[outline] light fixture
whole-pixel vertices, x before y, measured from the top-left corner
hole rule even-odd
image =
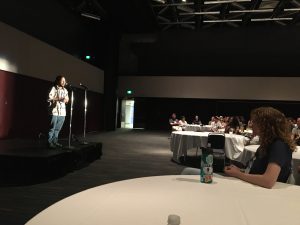
[[[195,22],[193,21],[182,21],[180,22],[168,22],[158,23],[161,25],[174,25],[189,24],[195,24]]]
[[[284,9],[285,12],[290,11],[300,11],[300,8],[288,8]]]
[[[81,13],[81,17],[82,16],[93,19],[100,21],[102,19],[97,15],[96,15],[89,13]]]
[[[193,15],[215,15],[220,14],[220,11],[208,11],[206,12],[191,12],[183,13],[179,13],[180,16]]]
[[[165,0],[153,0],[153,1],[165,4],[166,3]]]
[[[205,20],[202,22],[207,23],[221,23],[236,22],[242,22],[242,19],[226,19],[222,20]]]
[[[251,19],[252,22],[269,21],[282,21],[289,20],[293,20],[293,18],[259,18],[257,19]]]
[[[177,3],[163,4],[165,5],[159,4],[155,4],[151,6],[153,7],[159,7],[174,6],[191,6],[195,4],[191,2],[180,2],[182,3]]]
[[[247,2],[251,2],[251,0],[218,0],[214,1],[205,1],[204,3],[205,5],[212,4],[223,4],[232,3]]]
[[[230,13],[258,13],[269,12],[273,12],[274,9],[258,9],[254,10],[232,10],[228,12]]]

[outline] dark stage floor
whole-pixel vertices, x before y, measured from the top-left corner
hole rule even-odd
[[[69,147],[68,140],[60,140],[64,147],[55,149],[49,149],[46,144],[46,141],[42,140],[12,139],[14,140],[6,140],[0,141],[0,186],[25,185],[33,184],[39,182],[44,182],[48,179],[52,179],[56,177],[80,168],[81,167],[101,157],[102,153],[102,144],[94,142],[83,144],[78,143],[80,142],[73,142]]]
[[[45,170],[51,175],[52,172],[57,173],[54,177],[48,177],[48,173],[42,173],[38,172],[43,165],[43,163],[36,164],[33,171],[39,179],[34,181],[35,176],[31,176],[23,178],[23,182],[7,185],[0,186],[0,225],[16,225],[25,224],[27,221],[38,213],[56,202],[81,191],[104,184],[127,179],[150,176],[180,174],[184,166],[175,163],[171,161],[170,141],[168,132],[155,132],[140,130],[118,130],[113,132],[97,133],[87,135],[87,141],[94,143],[102,143],[102,148],[103,154],[100,159],[85,163],[78,162],[76,169],[65,171],[56,171],[56,167],[51,167]],[[35,156],[40,159],[36,161],[43,161],[43,157],[49,158],[59,155],[69,155],[69,152],[62,150],[48,150],[41,148],[45,144],[34,141],[14,139],[16,140],[4,140],[0,141],[1,155],[10,157],[22,153],[22,158]],[[7,170],[1,169],[2,175],[11,178]],[[15,165],[9,163],[6,167],[13,169]],[[19,170],[25,175],[28,171]],[[39,177],[41,174],[46,174],[45,177]]]

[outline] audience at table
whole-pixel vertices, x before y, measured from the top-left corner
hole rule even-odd
[[[199,115],[195,115],[194,120],[193,119],[192,124],[198,125],[202,125],[202,123],[198,116]]]
[[[290,130],[292,131],[294,127],[295,129],[296,125],[297,127],[295,119],[292,117],[288,117],[287,119],[290,125]]]
[[[297,117],[296,128],[295,126],[292,130],[292,138],[298,146],[299,144],[300,146],[300,116],[298,119]]]
[[[272,188],[276,181],[283,182],[287,181],[291,173],[291,169],[292,153],[295,149],[295,145],[292,139],[289,124],[284,114],[277,110],[271,107],[260,107],[252,111],[250,116],[252,123],[253,135],[258,135],[260,138],[260,146],[256,153],[249,173],[244,173],[237,167],[233,165],[227,166],[224,168],[224,172],[228,175],[238,178],[247,182],[267,188]]]
[[[185,116],[182,116],[180,121],[179,119],[179,125],[184,132],[185,129],[187,124],[188,124],[185,118]]]
[[[180,126],[179,125],[179,120],[175,117],[177,117],[176,114],[177,113],[172,113],[170,120],[169,118],[169,123],[173,132],[174,131],[182,130]]]
[[[217,116],[213,116],[212,119],[211,123],[210,123],[212,131],[216,132],[220,129],[224,128],[222,125],[222,124],[219,117]]]
[[[235,117],[230,117],[228,123],[225,128],[225,133],[229,133],[240,134],[241,132],[240,124],[239,120],[237,116],[233,116]]]

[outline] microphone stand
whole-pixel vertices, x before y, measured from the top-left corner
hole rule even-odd
[[[81,84],[79,85],[83,87],[85,92],[84,107],[84,121],[83,136],[83,141],[80,143],[85,145],[89,143],[86,140],[86,123],[87,107],[87,89],[89,89],[85,86]]]
[[[72,130],[72,121],[73,111],[74,95],[73,88],[70,84],[69,87],[71,91],[71,97],[70,112],[69,128],[68,146],[67,149],[74,149],[74,146],[71,146],[71,142]]]

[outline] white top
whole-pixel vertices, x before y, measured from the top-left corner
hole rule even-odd
[[[55,86],[54,85],[49,93],[48,100],[50,103],[50,111],[51,115],[60,116],[66,116],[66,105],[64,101],[62,100],[64,99],[68,99],[68,92],[66,88]],[[53,104],[52,101],[53,99],[57,99],[56,98],[62,99],[61,101],[55,101]]]
[[[281,183],[276,183],[273,189],[267,189],[247,183],[237,179],[233,178],[218,176],[214,174],[213,183],[209,184],[200,183],[198,175],[180,175],[149,177],[127,180],[113,183],[96,187],[76,194],[56,203],[40,213],[29,221],[26,225],[97,225],[101,224],[106,225],[152,225],[167,224],[168,215],[178,215],[180,218],[181,225],[197,225],[201,224],[214,225],[281,225],[285,224],[292,225],[300,225],[300,187]]]

